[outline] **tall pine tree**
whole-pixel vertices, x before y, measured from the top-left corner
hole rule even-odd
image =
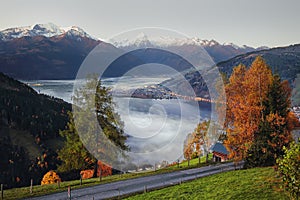
[[[118,114],[114,109],[114,104],[109,89],[101,85],[101,81],[98,81],[97,76],[94,75],[89,77],[84,85],[76,91],[73,97],[73,102],[75,106],[73,108],[73,114],[70,118],[70,122],[67,129],[61,132],[61,135],[66,138],[65,147],[58,153],[63,162],[60,168],[65,170],[84,169],[92,163],[94,167],[95,177],[97,172],[98,160],[107,164],[114,164],[112,163],[105,163],[117,159],[121,152],[129,150],[128,146],[125,143],[127,138],[124,133],[123,128],[123,123]]]
[[[292,140],[292,136],[291,132],[297,123],[293,113],[290,111],[291,101],[291,90],[287,81],[282,82],[278,74],[275,74],[272,79],[272,83],[269,88],[266,98],[263,102],[264,108],[262,112],[262,119],[259,128],[255,134],[255,138],[254,142],[249,151],[246,160],[246,167],[265,166],[271,166],[276,164],[276,159],[283,155],[283,146],[288,146]]]

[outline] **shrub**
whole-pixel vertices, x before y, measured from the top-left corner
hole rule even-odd
[[[52,171],[50,171],[46,173],[43,178],[41,182],[41,185],[49,184],[53,184],[59,182],[57,181],[61,181],[60,177],[58,176],[56,172]]]
[[[283,180],[284,186],[290,194],[293,200],[294,199],[299,199],[300,193],[300,143],[291,142],[290,148],[288,148],[284,147],[283,149],[285,153],[282,159],[278,159],[277,161],[279,170]]]

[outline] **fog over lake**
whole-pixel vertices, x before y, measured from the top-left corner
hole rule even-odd
[[[147,162],[153,164],[164,160],[172,162],[178,159],[182,159],[183,149],[183,143],[187,134],[192,132],[199,121],[206,119],[210,119],[210,111],[208,107],[199,107],[198,102],[190,102],[179,99],[164,99],[160,100],[123,97],[117,97],[113,95],[113,100],[116,105],[116,110],[120,115],[125,127],[125,133],[129,135],[127,142],[131,150],[129,154],[136,162],[143,163]],[[71,99],[73,92],[73,86],[74,80],[39,80],[37,81],[22,81],[32,86],[37,92],[64,99],[66,102],[72,102]],[[113,92],[131,90],[153,84],[159,83],[165,80],[165,77],[155,78],[148,78],[125,77],[121,78],[109,78],[101,80],[104,86],[111,87]]]

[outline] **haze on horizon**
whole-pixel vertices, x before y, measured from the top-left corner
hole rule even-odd
[[[197,37],[203,39],[214,39],[221,43],[232,42],[238,45],[247,45],[255,47],[264,46],[275,47],[299,43],[300,28],[299,24],[300,18],[300,14],[298,10],[300,6],[300,1],[296,0],[288,0],[284,1],[274,0],[266,0],[262,1],[256,0],[249,1],[233,0],[222,1],[218,0],[204,1],[206,0],[192,0],[177,2],[170,0],[157,1],[156,3],[152,1],[129,0],[125,1],[109,0],[100,0],[78,1],[67,0],[61,1],[56,0],[46,1],[29,0],[25,1],[19,0],[2,0],[0,11],[0,31],[7,28],[31,25],[38,23],[46,23],[50,22],[65,27],[75,25],[81,27],[88,33],[93,36],[104,39],[110,38],[114,35],[127,30],[143,27],[158,27],[170,29],[181,32],[191,37]]]

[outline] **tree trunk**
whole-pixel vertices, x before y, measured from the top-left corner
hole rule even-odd
[[[97,177],[98,165],[98,161],[97,158],[94,164],[94,172],[93,177]]]
[[[102,180],[102,167],[100,165],[100,175],[99,173],[100,183]]]

